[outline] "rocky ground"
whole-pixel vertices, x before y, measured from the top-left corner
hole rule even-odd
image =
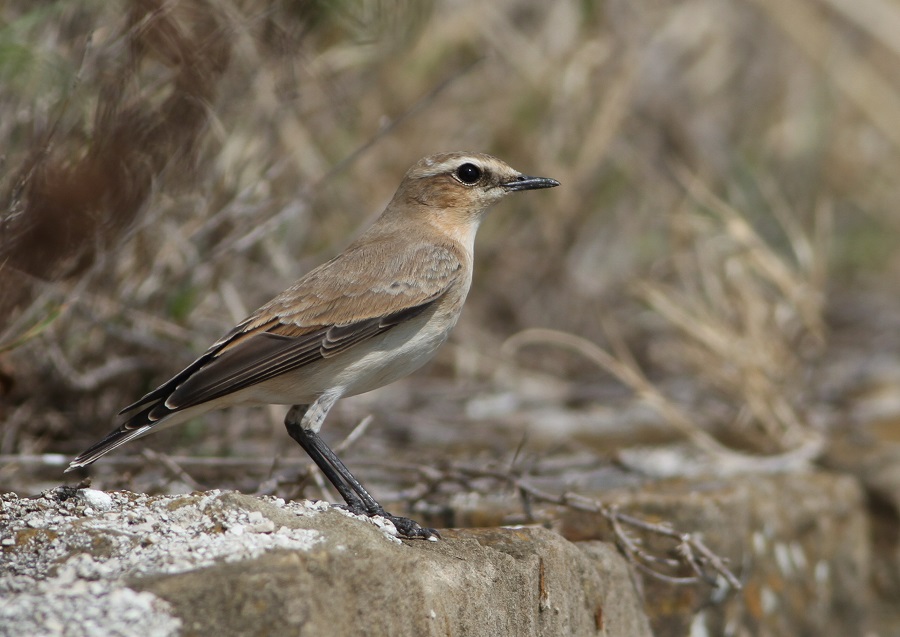
[[[897,603],[900,579],[898,448],[886,445],[874,449],[848,443],[827,456],[830,467],[718,477],[666,478],[594,494],[649,521],[665,521],[676,529],[699,531],[704,543],[725,559],[740,582],[740,591],[712,573],[712,582],[686,585],[650,577],[611,543],[630,537],[648,556],[673,557],[663,538],[631,528],[617,537],[601,515],[564,506],[542,508],[543,524],[443,530],[440,542],[399,540],[388,522],[357,517],[323,503],[214,491],[168,496],[60,487],[30,498],[5,493],[1,501],[0,635],[299,635],[342,634],[377,635],[898,635]],[[522,507],[516,497],[470,497],[440,515],[461,525],[502,523]],[[592,493],[589,481],[580,485],[580,493]]]
[[[33,500],[4,496],[3,571],[0,586],[5,602],[0,609],[0,632],[5,635],[304,635],[568,635],[577,634],[650,635],[649,627],[623,558],[602,542],[569,543],[553,531],[536,527],[445,532],[442,542],[400,541],[389,524],[358,518],[327,505],[215,492],[173,497],[58,489]]]

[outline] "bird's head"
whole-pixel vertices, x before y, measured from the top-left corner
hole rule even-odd
[[[459,223],[477,223],[489,206],[515,191],[548,188],[558,186],[559,182],[553,179],[529,176],[519,172],[495,157],[484,153],[453,152],[432,155],[421,159],[408,171],[391,203],[404,207],[418,208],[427,214],[450,217],[447,221]]]

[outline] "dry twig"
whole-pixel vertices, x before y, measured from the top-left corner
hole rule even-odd
[[[196,480],[172,457],[166,454],[157,452],[145,447],[142,451],[142,455],[145,460],[162,464],[168,472],[194,490],[201,491],[206,488]]]
[[[739,578],[728,568],[728,560],[718,555],[707,546],[698,534],[676,530],[670,524],[650,522],[623,512],[616,506],[573,492],[553,493],[538,487],[526,476],[511,470],[495,470],[455,464],[444,470],[438,470],[433,467],[414,465],[410,467],[420,473],[427,483],[458,482],[471,490],[473,480],[488,478],[514,489],[526,499],[599,515],[610,525],[617,546],[629,562],[642,572],[656,579],[678,585],[705,583],[716,587],[722,581],[736,591],[742,588]],[[664,538],[672,542],[672,557],[663,557],[649,552],[642,548],[640,539],[633,536],[633,530]],[[662,568],[673,570],[688,570],[692,575],[680,576],[662,572]]]

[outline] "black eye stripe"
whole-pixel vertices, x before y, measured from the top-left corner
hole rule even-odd
[[[482,176],[482,170],[474,164],[468,162],[461,165],[457,168],[456,175],[462,183],[470,185],[476,183]]]

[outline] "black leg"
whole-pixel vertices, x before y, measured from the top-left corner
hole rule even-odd
[[[304,429],[299,423],[285,422],[286,428],[289,434],[304,450],[317,465],[332,485],[336,488],[347,504],[349,510],[355,514],[370,514],[369,507],[356,493],[354,487],[348,484],[343,477],[333,466],[325,455],[319,452],[309,431]],[[321,438],[313,434],[320,442]],[[332,456],[336,459],[336,455],[331,452]],[[322,443],[329,452],[329,448]]]
[[[369,493],[315,431],[304,427],[296,417],[301,411],[305,414],[306,410],[295,406],[289,413],[284,423],[290,436],[298,442],[344,499],[351,512],[370,516],[381,516],[391,521],[401,535],[410,538],[418,537],[426,539],[441,537],[435,529],[421,527],[415,520],[389,514]]]

